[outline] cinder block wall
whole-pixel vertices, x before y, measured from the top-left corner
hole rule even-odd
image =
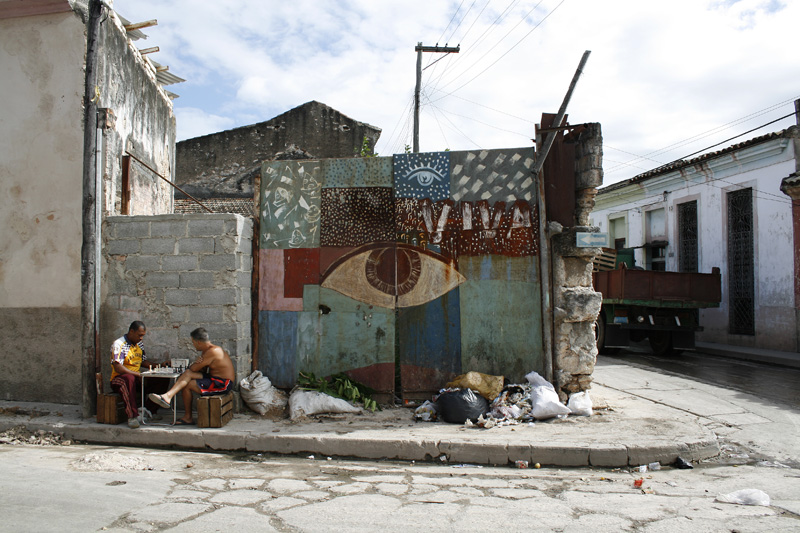
[[[197,353],[190,342],[189,333],[198,326],[208,329],[212,341],[229,352],[236,366],[237,382],[250,374],[252,357],[251,318],[252,220],[235,214],[171,214],[151,216],[119,216],[106,218],[103,224],[103,256],[105,261],[103,277],[100,339],[105,378],[110,375],[110,344],[125,332],[132,321],[143,320],[147,327],[145,346],[148,359],[159,362],[178,357],[196,358]]]

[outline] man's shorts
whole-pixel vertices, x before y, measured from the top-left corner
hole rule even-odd
[[[196,380],[196,382],[199,387],[201,392],[201,396],[206,396],[224,394],[232,390],[234,381],[211,376],[208,374],[204,374],[204,377]]]

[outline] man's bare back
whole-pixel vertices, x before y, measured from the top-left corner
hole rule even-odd
[[[220,347],[209,343],[208,345],[203,347],[200,357],[190,366],[190,370],[197,372],[205,372],[211,376],[223,379],[234,380],[235,374],[232,361],[227,353]]]

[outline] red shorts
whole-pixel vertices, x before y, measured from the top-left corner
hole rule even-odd
[[[233,384],[232,380],[219,378],[204,374],[204,377],[196,380],[196,382],[201,392],[201,396],[218,395],[227,393],[233,388]]]

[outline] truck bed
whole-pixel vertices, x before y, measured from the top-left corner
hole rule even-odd
[[[721,300],[721,281],[720,270],[715,267],[710,274],[698,273],[685,273],[628,269],[624,267],[616,269],[592,273],[595,290],[602,293],[604,303],[670,307],[695,308],[718,307]]]

